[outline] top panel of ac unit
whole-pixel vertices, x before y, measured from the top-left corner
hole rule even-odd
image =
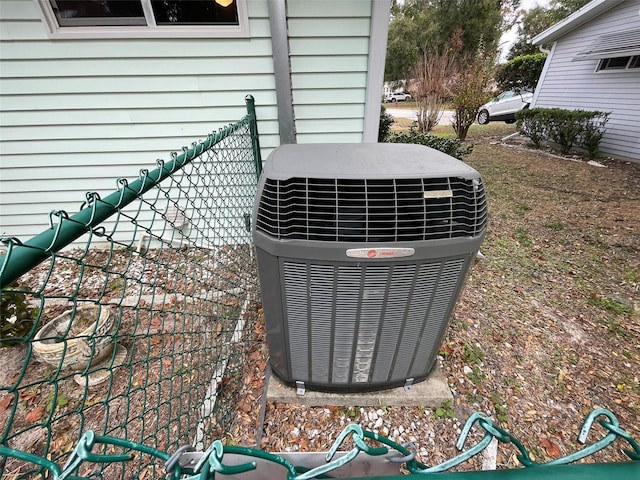
[[[468,179],[480,178],[478,172],[462,162],[440,151],[420,145],[390,143],[366,144],[341,144],[306,144],[282,145],[272,153],[266,163],[264,173],[268,179],[285,179],[298,176],[320,178],[397,178],[428,177],[460,177]]]

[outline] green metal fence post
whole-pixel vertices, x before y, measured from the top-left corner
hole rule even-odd
[[[257,123],[257,118],[255,108],[255,98],[251,95],[247,95],[245,98],[248,116],[249,116],[249,125],[253,149],[257,177],[259,178],[262,170],[262,164],[258,132]]]

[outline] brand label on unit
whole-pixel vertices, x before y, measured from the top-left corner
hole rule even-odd
[[[453,192],[450,188],[445,190],[441,190],[425,191],[423,193],[423,197],[426,199],[431,199],[452,198],[453,196]]]
[[[363,248],[347,249],[345,254],[349,257],[354,258],[391,258],[408,257],[415,254],[415,248],[379,248],[375,247],[373,248]]]

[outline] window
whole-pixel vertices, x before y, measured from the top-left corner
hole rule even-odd
[[[248,36],[248,20],[246,0],[37,0],[52,38],[169,37],[239,37]]]
[[[493,101],[496,102],[500,101],[505,100],[514,96],[515,94],[515,92],[511,91],[505,91],[495,97]]]
[[[611,70],[624,70],[629,69],[640,68],[640,56],[624,56],[622,57],[605,58],[600,60],[596,71]]]

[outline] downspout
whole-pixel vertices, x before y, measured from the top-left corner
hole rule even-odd
[[[545,49],[543,45],[539,45],[538,48],[538,50],[542,53],[547,54],[547,55],[551,53],[551,49]]]
[[[297,144],[293,104],[291,76],[287,21],[287,9],[286,0],[268,0],[270,26],[274,68],[280,144]]]
[[[363,143],[376,143],[378,139],[380,112],[386,55],[386,51],[391,0],[371,0],[372,6],[369,41],[368,66],[364,116]]]

